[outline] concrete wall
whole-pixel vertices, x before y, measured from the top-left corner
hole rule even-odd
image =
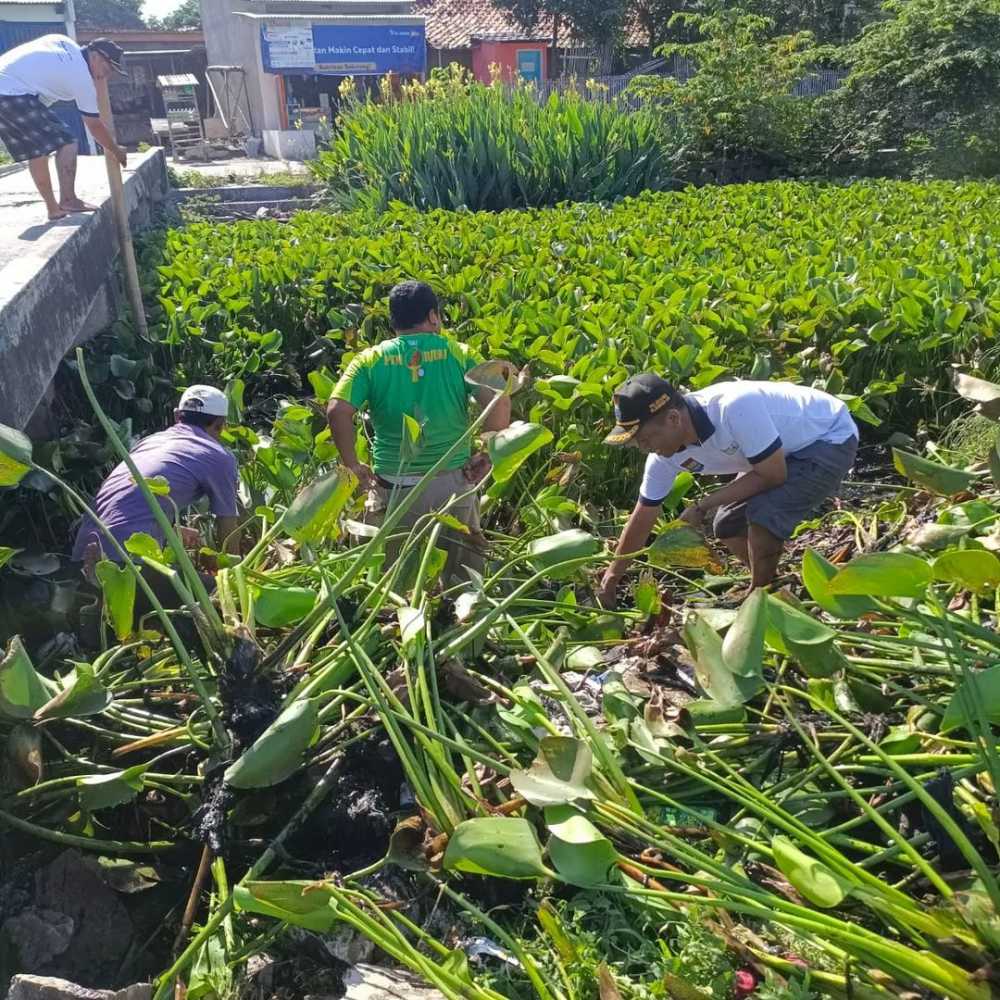
[[[237,11],[253,11],[259,13],[261,8],[236,0],[200,0],[203,30],[209,65],[243,66],[245,73],[248,97],[255,133],[258,137],[264,129],[276,129],[281,127],[278,110],[277,81],[273,76],[264,73],[261,67],[260,42],[260,22],[238,16]]]
[[[73,347],[103,329],[116,318],[121,295],[117,264],[117,241],[103,158],[81,157],[77,188],[79,195],[100,204],[98,211],[89,217],[76,217],[77,225],[51,227],[25,249],[0,247],[10,258],[0,270],[0,371],[3,380],[0,395],[0,423],[25,428],[46,396],[60,362]],[[165,199],[168,188],[163,151],[158,149],[130,156],[130,169],[125,179],[126,202],[133,231],[150,223],[157,205]],[[34,420],[32,429],[45,433],[44,413]],[[0,184],[9,185],[21,178],[17,174],[4,177]]]
[[[246,14],[283,16],[296,15],[321,16],[409,15],[413,13],[412,0],[305,0],[273,2],[260,2],[256,0],[200,0],[203,30],[209,65],[236,65],[244,67],[255,134],[259,136],[284,129],[286,133],[293,132],[283,120],[282,93],[278,75],[264,72],[262,66],[260,36],[262,22],[239,15]],[[281,142],[297,144],[296,136],[287,133]],[[275,137],[271,136],[268,143],[269,149],[277,149]]]
[[[316,141],[314,132],[307,129],[296,130],[264,129],[262,137],[263,141],[263,148],[266,155],[284,161],[305,161],[316,157]]]
[[[21,22],[52,22],[51,32],[62,34],[65,30],[65,25],[62,2],[58,3],[4,3],[0,8],[0,21]]]

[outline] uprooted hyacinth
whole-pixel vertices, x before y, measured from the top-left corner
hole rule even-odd
[[[1000,583],[1000,460],[994,441],[1000,388],[991,382],[1000,280],[996,184],[746,185],[502,215],[392,208],[383,215],[304,213],[288,224],[194,225],[149,239],[142,256],[156,294],[148,344],[121,328],[74,361],[68,407],[84,382],[82,421],[62,441],[34,450],[23,435],[0,427],[0,487],[31,509],[18,546],[45,520],[73,517],[87,502],[74,473],[122,457],[131,434],[193,380],[226,385],[234,418],[226,441],[239,454],[253,547],[231,559],[217,538],[189,558],[159,505],[167,546],[137,535],[97,570],[105,629],[94,651],[37,643],[38,616],[5,640],[0,671],[0,734],[6,742],[0,818],[19,850],[62,844],[161,874],[176,917],[165,918],[176,955],[156,961],[161,997],[183,979],[192,996],[228,995],[236,967],[257,950],[302,956],[292,926],[322,935],[349,926],[450,997],[721,996],[751,988],[783,996],[991,996],[998,929],[996,781],[1000,686],[995,594]],[[839,394],[866,425],[913,432],[890,452],[872,446],[838,508],[802,527],[778,590],[742,600],[738,570],[675,515],[697,486],[682,474],[616,613],[596,606],[592,584],[635,492],[636,460],[600,445],[612,389],[629,373],[651,367],[693,388],[725,377],[790,378]],[[515,400],[517,423],[486,445],[494,467],[482,503],[491,551],[484,577],[444,588],[437,539],[456,524],[445,511],[418,524],[391,568],[382,553],[403,512],[374,527],[326,431],[322,409],[344,364],[385,331],[384,293],[413,272],[435,280],[450,329],[485,356],[529,364],[534,386]],[[1,582],[28,592],[37,561],[0,547]],[[954,422],[986,429],[956,454],[921,433]],[[168,580],[180,610],[162,608],[147,574]],[[197,569],[217,569],[211,596]],[[182,920],[181,882],[196,923]]]
[[[503,443],[504,492],[495,499],[507,530],[494,532],[485,576],[442,590],[435,540],[450,523],[446,511],[425,517],[404,540],[400,560],[387,568],[382,549],[422,484],[379,527],[360,533],[352,480],[320,475],[293,500],[259,508],[253,549],[218,570],[216,594],[205,607],[179,551],[129,543],[139,562],[100,576],[110,636],[90,662],[39,665],[15,636],[0,661],[0,723],[7,735],[5,793],[0,820],[14,832],[115,857],[203,857],[205,909],[157,987],[162,998],[180,977],[200,995],[228,990],[234,967],[296,926],[323,935],[348,925],[450,997],[570,999],[599,985],[605,996],[712,995],[786,982],[816,995],[880,997],[915,988],[931,995],[986,1000],[994,987],[981,970],[997,941],[996,724],[1000,724],[1000,643],[994,626],[1000,575],[1000,461],[985,455],[991,474],[898,450],[895,464],[913,485],[884,487],[882,506],[837,511],[806,529],[794,583],[735,603],[717,601],[721,567],[685,526],[666,521],[644,556],[633,609],[608,613],[591,602],[591,572],[605,563],[599,534],[579,503],[552,510],[535,503],[536,476],[526,459],[564,466],[551,441],[520,431]],[[481,970],[422,928],[418,899],[425,888],[505,959]],[[637,967],[585,928],[595,908],[662,941]],[[143,563],[171,577],[183,602],[180,617],[160,608],[136,622],[134,604]],[[0,464],[11,485],[38,466],[24,437],[0,428]],[[1000,386],[961,376],[955,387],[994,420]],[[482,881],[519,885],[509,904],[494,910]],[[139,839],[132,819],[155,810],[159,839]],[[701,965],[684,945],[686,927],[701,935]],[[360,761],[381,761],[359,784],[349,771]],[[309,832],[334,814],[318,852]],[[352,839],[352,823],[373,833]]]

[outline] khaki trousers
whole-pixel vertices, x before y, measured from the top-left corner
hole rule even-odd
[[[469,529],[467,534],[444,526],[438,537],[438,546],[446,550],[447,560],[441,578],[446,587],[469,580],[465,567],[482,574],[485,564],[486,541],[481,531],[479,497],[460,469],[438,473],[396,527],[394,533],[410,532],[422,517],[435,512],[450,514]],[[409,487],[397,487],[393,490],[376,484],[369,492],[366,504],[366,523],[380,525],[391,506],[397,505],[408,497]],[[404,539],[387,542],[385,568],[389,568],[396,562]],[[453,496],[462,498],[449,503]]]

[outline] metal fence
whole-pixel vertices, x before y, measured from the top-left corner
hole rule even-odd
[[[574,89],[583,96],[595,101],[619,102],[631,108],[640,107],[641,99],[634,94],[628,93],[629,86],[637,76],[644,75],[670,76],[682,83],[687,82],[697,71],[693,61],[676,56],[669,60],[655,60],[624,74],[599,76],[583,79],[577,76],[566,76],[541,82],[536,85],[540,100],[545,100],[554,92],[561,93]],[[842,71],[827,69],[818,69],[797,82],[790,91],[796,96],[814,97],[835,90],[840,86],[845,76]]]
[[[844,71],[831,69],[821,69],[809,74],[793,86],[792,93],[798,96],[818,96],[838,89],[847,75]]]

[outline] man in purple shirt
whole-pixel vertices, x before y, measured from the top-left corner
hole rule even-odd
[[[143,478],[163,477],[169,485],[169,494],[157,497],[169,519],[175,520],[182,510],[206,495],[216,519],[216,536],[219,547],[225,546],[227,551],[239,552],[237,491],[238,469],[235,456],[221,444],[220,438],[228,416],[228,400],[222,392],[212,386],[194,385],[184,391],[175,413],[176,423],[167,430],[144,438],[131,452],[131,457]],[[93,504],[94,511],[121,544],[138,531],[147,533],[162,545],[165,538],[127,466],[121,462],[102,485]],[[85,564],[85,571],[102,555],[117,562],[122,561],[91,518],[85,517],[77,534],[72,556],[73,560]],[[196,539],[183,528],[187,542],[196,543]]]

